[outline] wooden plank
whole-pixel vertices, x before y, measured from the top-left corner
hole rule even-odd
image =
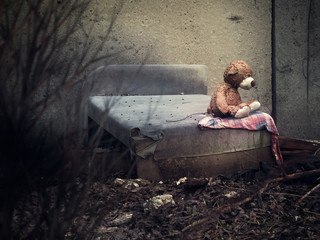
[[[311,152],[316,152],[319,148],[320,150],[320,141],[313,140],[309,140],[293,138],[286,137],[280,136],[279,138],[279,142],[280,148],[284,150],[286,149],[301,150],[305,150]]]

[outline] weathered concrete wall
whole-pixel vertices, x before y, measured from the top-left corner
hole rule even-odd
[[[279,1],[274,1],[274,41],[275,47],[274,58],[275,108],[275,116],[278,128],[281,135],[303,138],[320,139],[320,68],[319,70],[320,62],[320,1],[312,0],[307,1],[303,0],[283,0]]]
[[[244,99],[257,98],[261,101],[265,111],[270,112],[272,107],[271,96],[271,1],[259,0],[248,0],[244,1],[236,0],[213,1],[209,0],[193,1],[195,0],[175,1],[165,0],[161,1],[139,0],[126,1],[119,14],[112,32],[112,37],[103,50],[113,53],[119,51],[123,52],[109,59],[109,63],[122,64],[206,64],[209,69],[209,90],[207,94],[211,95],[217,84],[223,80],[223,73],[228,63],[234,60],[242,59],[248,62],[251,66],[258,84],[256,88],[249,91],[242,91],[241,93]],[[111,0],[105,8],[105,1],[94,1],[90,9],[86,18],[82,20],[85,27],[87,21],[94,17],[94,23],[92,33],[98,37],[105,32],[109,19],[108,15],[113,4]]]
[[[91,49],[99,49],[99,55],[109,55],[111,56],[97,64],[92,65],[87,69],[87,73],[95,68],[104,64],[203,64],[208,66],[209,73],[208,95],[211,95],[219,82],[223,81],[223,73],[229,62],[241,59],[247,61],[252,68],[258,86],[248,91],[240,90],[243,100],[258,99],[262,105],[262,110],[271,113],[272,109],[271,72],[271,25],[272,15],[271,1],[261,0],[221,0],[217,1],[207,0],[137,0],[125,1],[123,6],[117,17],[107,42],[101,45],[110,25],[111,17],[115,5],[119,6],[119,0],[111,0],[107,2],[102,0],[91,1],[90,6],[79,20],[79,25],[83,28],[69,39],[66,49],[60,52],[62,62],[68,62],[68,56],[74,56],[74,52],[81,52],[86,47],[85,42],[89,35]],[[73,108],[79,101],[81,86],[77,86],[64,97],[61,104],[57,103],[43,120],[44,123],[52,119],[54,126],[58,125],[54,132],[59,132],[58,128],[63,129],[69,128],[64,122],[76,117],[78,111]],[[78,61],[73,61],[75,65]]]

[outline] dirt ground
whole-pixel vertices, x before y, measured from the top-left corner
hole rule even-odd
[[[236,174],[232,176],[219,176],[215,178],[185,178],[169,181],[155,182],[139,179],[126,179],[121,175],[105,178],[95,179],[89,186],[85,201],[78,201],[79,205],[70,206],[77,209],[76,213],[62,219],[53,231],[58,231],[63,221],[71,223],[63,232],[62,239],[93,239],[97,240],[110,239],[253,239],[320,239],[320,191],[319,187],[320,165],[320,159],[319,155],[315,157],[309,157],[286,161],[285,170],[289,177],[285,178],[278,165],[273,166],[262,164],[259,169],[250,170],[241,175]],[[27,202],[23,202],[16,210],[13,221],[14,229],[22,229],[19,239],[44,239],[35,236],[42,231],[34,231],[33,235],[28,235],[28,229],[34,229],[37,223],[40,228],[43,220],[49,226],[56,222],[51,219],[58,212],[67,216],[68,210],[67,204],[58,211],[52,211],[58,207],[59,199],[55,194],[57,186],[52,186],[47,189],[48,193],[53,192],[52,196],[45,201],[33,194]],[[79,178],[78,184],[79,188],[87,183]],[[70,203],[73,195],[66,192],[66,197]],[[42,215],[47,212],[46,217],[36,217]],[[162,202],[159,196],[166,197]],[[46,206],[51,210],[45,210]]]
[[[259,169],[252,170],[241,176],[237,175],[228,178],[221,176],[214,178],[190,179],[180,179],[180,181],[152,182],[137,179],[133,180],[112,178],[94,182],[90,188],[89,205],[84,208],[66,235],[66,239],[78,239],[79,229],[86,229],[92,222],[99,223],[89,232],[90,239],[320,239],[320,189],[311,192],[309,196],[301,198],[319,183],[318,174],[298,178],[287,182],[280,178],[271,182],[282,174],[277,166],[263,166]],[[286,169],[288,174],[302,174],[320,167],[320,158],[296,163]],[[166,204],[157,208],[144,204],[152,198],[164,194],[172,195],[172,200]]]

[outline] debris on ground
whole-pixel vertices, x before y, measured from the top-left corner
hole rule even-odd
[[[164,195],[159,195],[152,198],[146,201],[143,205],[145,211],[148,211],[152,209],[158,209],[163,206],[168,205],[174,206],[175,205],[175,201],[173,200],[173,196],[170,194],[162,194]]]
[[[79,237],[91,239],[208,239],[320,239],[320,159],[318,142],[290,141],[282,139],[281,145],[284,150],[284,157],[289,157],[285,164],[286,176],[277,165],[262,165],[257,169],[252,169],[242,174],[236,174],[232,176],[220,176],[213,178],[183,178],[169,181],[153,182],[141,179],[129,179],[113,177],[98,180],[91,184],[89,190],[87,204],[79,207],[78,215],[65,235],[65,239],[79,239]],[[28,209],[24,209],[27,218],[32,219],[33,205]],[[299,148],[299,157],[291,152]],[[19,221],[14,223],[19,226]]]

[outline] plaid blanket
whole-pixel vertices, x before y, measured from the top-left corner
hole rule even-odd
[[[214,118],[212,114],[208,115],[204,118],[199,121],[198,125],[201,129],[208,128],[216,129],[229,128],[237,128],[251,130],[260,130],[265,129],[271,133],[271,144],[273,153],[278,163],[283,163],[283,159],[280,151],[279,142],[278,138],[279,134],[273,119],[269,114],[257,111],[250,113],[248,117],[237,119],[233,117],[223,118]]]

